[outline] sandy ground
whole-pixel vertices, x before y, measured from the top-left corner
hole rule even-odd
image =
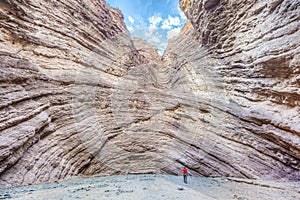
[[[108,177],[74,178],[54,183],[44,183],[39,185],[31,186],[0,187],[0,199],[16,199],[53,200],[74,200],[78,199],[97,200],[95,199],[104,200],[154,200],[159,199],[174,200],[178,199],[189,200],[201,200],[220,199],[224,200],[228,199],[233,200],[256,200],[260,199],[265,200],[277,200],[300,199],[300,182],[278,182],[238,179],[224,178],[204,178],[188,177],[188,184],[184,184],[182,176],[156,175],[131,175],[127,176],[112,176]]]

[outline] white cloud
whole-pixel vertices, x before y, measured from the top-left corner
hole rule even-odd
[[[178,11],[180,12],[178,12],[182,20],[186,20],[187,19],[184,13],[180,10]]]
[[[135,25],[134,23],[135,27],[136,28],[142,28],[146,27],[146,24],[144,20],[141,16],[136,16],[135,19]]]
[[[167,32],[167,36],[168,40],[179,35],[181,28],[175,28]]]
[[[169,19],[165,19],[162,24],[161,28],[164,29],[171,29],[171,26],[168,20]]]
[[[148,19],[150,23],[150,28],[157,28],[158,24],[163,20],[160,16],[153,16]]]
[[[153,42],[160,43],[160,38],[159,40],[158,36],[153,36],[151,39]]]
[[[130,16],[128,16],[128,19],[131,24],[132,24],[136,21]]]
[[[156,28],[148,28],[145,32],[144,34],[146,38],[147,38],[151,41],[156,43],[160,43],[161,42],[160,39],[162,36],[159,34],[159,30]]]
[[[154,34],[160,29],[157,28],[147,28],[145,34],[145,36],[150,37]]]
[[[169,14],[168,18],[170,23],[170,25],[174,26],[178,26],[182,23],[181,22],[179,17],[171,17]]]
[[[168,18],[169,19],[164,19],[161,27],[163,29],[171,29],[173,25],[174,26],[178,26],[182,24],[182,22],[179,17],[173,17],[169,15]]]
[[[134,28],[130,26],[127,26],[127,30],[128,28],[129,32],[133,33],[131,32],[134,32]]]
[[[148,28],[145,32],[145,36],[147,37],[151,37],[153,33],[154,30],[149,28],[149,30]]]

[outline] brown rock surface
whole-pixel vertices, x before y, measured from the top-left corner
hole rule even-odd
[[[299,5],[292,1],[197,1],[193,0],[181,1],[182,7],[190,21],[184,28],[179,37],[171,41],[163,57],[158,56],[156,48],[138,39],[131,40],[124,24],[122,15],[119,11],[108,6],[103,0],[61,1],[6,1],[1,1],[0,12],[0,85],[0,184],[36,183],[43,181],[52,181],[73,175],[152,173],[180,174],[183,166],[188,166],[192,174],[199,176],[229,176],[245,178],[290,179],[300,180],[300,132],[299,105],[300,101],[299,40]]]
[[[194,115],[199,117],[192,124],[198,127],[199,141],[195,141],[195,147],[206,156],[194,152],[186,163],[189,167],[194,168],[197,173],[207,176],[215,173],[223,175],[254,178],[277,179],[286,179],[300,180],[300,137],[300,111],[299,107],[300,99],[300,70],[299,60],[300,52],[299,44],[300,38],[299,3],[292,1],[223,1],[209,9],[205,9],[205,1],[181,1],[181,7],[193,25],[195,32],[186,31],[169,45],[163,59],[171,62],[174,70],[186,70],[191,78],[188,85],[192,84],[196,103],[207,107],[204,113],[196,109]],[[184,122],[186,127],[193,127]],[[191,102],[188,108],[194,107]],[[203,144],[208,143],[210,148]],[[183,121],[185,117],[179,119]]]
[[[108,138],[114,135],[114,129],[109,125],[111,109],[108,105],[112,90],[119,77],[127,71],[133,64],[137,64],[139,57],[134,55],[135,51],[124,23],[122,14],[117,10],[110,7],[103,1],[91,0],[78,1],[1,1],[0,17],[1,21],[0,46],[1,75],[0,126],[1,135],[0,156],[0,164],[1,184],[20,183],[32,183],[41,181],[54,180],[68,176],[80,174],[87,169]],[[105,130],[100,130],[101,126],[96,126],[101,122],[108,124]],[[97,112],[106,113],[105,118],[98,117]]]

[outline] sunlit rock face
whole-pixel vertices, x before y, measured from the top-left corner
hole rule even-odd
[[[178,108],[180,95],[176,98],[177,92],[170,91],[169,72],[158,53],[156,48],[138,39],[131,40],[124,23],[122,14],[117,10],[110,7],[103,1],[93,0],[79,1],[1,1],[0,48],[1,71],[0,132],[0,184],[25,184],[52,181],[74,175],[90,175],[100,173],[108,175],[115,174],[142,173],[163,173],[167,171],[172,173],[181,170],[182,164],[175,161],[185,157],[184,148],[192,139],[187,131],[184,136],[177,131],[176,122],[172,112]],[[171,170],[166,168],[171,164]],[[183,138],[188,138],[188,143]]]
[[[207,176],[214,174],[252,178],[285,179],[299,180],[300,160],[300,125],[300,91],[300,57],[299,4],[294,1],[211,1],[215,5],[207,8],[205,3],[210,1],[181,1],[181,6],[195,30],[191,31],[189,26],[184,28],[181,35],[170,43],[163,59],[169,60],[171,68],[176,72],[171,79],[172,87],[182,87],[182,83],[174,81],[179,77],[189,77],[181,74],[184,69],[190,77],[186,85],[192,87],[195,104],[189,104],[188,109],[194,108],[194,112],[187,111],[188,115],[177,120],[191,131],[195,131],[199,138],[191,143],[199,152],[191,150],[185,164],[200,174]],[[193,122],[189,124],[183,121],[190,118],[192,112],[196,114]],[[196,108],[195,105],[206,106],[205,112]]]
[[[299,106],[300,101],[299,86],[299,7],[294,1],[198,1],[186,0],[179,3],[189,19],[178,38],[172,40],[163,56],[159,56],[155,47],[139,39],[131,39],[119,11],[110,7],[103,0],[65,1],[13,1],[5,0],[0,2],[0,78],[1,84],[0,119],[0,185],[37,183],[43,181],[52,181],[74,175],[158,173],[181,174],[182,166],[187,166],[192,174],[198,176],[229,176],[247,178],[286,179],[299,180],[300,131]]]
[[[78,1],[1,1],[0,12],[0,41],[1,88],[0,113],[0,164],[1,184],[33,183],[57,179],[79,174],[92,174],[98,172],[99,166],[94,169],[93,164],[101,161],[96,158],[108,139],[118,132],[113,124],[112,110],[110,106],[110,100],[113,94],[113,88],[117,87],[120,77],[124,76],[131,67],[143,62],[142,56],[138,56],[130,38],[120,11],[112,8],[101,0],[85,0]]]

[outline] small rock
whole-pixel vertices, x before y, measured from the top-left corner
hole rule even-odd
[[[10,194],[3,194],[5,195],[0,195],[0,199],[8,199],[12,198]]]
[[[182,187],[178,187],[178,190],[184,190],[184,188]]]

